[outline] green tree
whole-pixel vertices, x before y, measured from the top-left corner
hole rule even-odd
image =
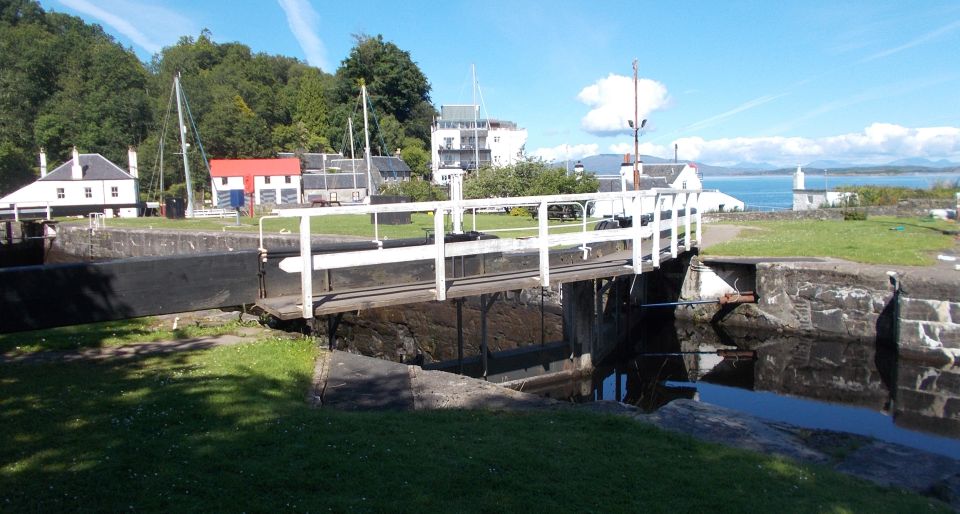
[[[418,202],[446,200],[447,196],[446,191],[442,188],[424,180],[413,179],[409,181],[395,182],[390,183],[381,189],[380,194],[389,195],[408,196],[413,201]]]
[[[394,43],[384,41],[382,35],[372,36],[360,34],[354,36],[356,42],[348,57],[344,59],[336,73],[336,98],[339,103],[351,105],[360,93],[360,83],[365,83],[373,105],[380,117],[392,116],[413,135],[425,141],[429,141],[429,124],[432,118],[430,103],[430,84],[409,53],[397,47]],[[345,118],[337,122],[346,122]],[[341,111],[341,115],[348,114]]]
[[[551,166],[541,160],[529,158],[513,165],[494,168],[483,168],[465,178],[464,193],[467,198],[507,197],[545,195],[583,193],[595,192],[599,190],[599,181],[593,173],[586,173],[580,177],[567,173],[564,168]]]
[[[29,183],[36,178],[30,157],[21,149],[8,140],[7,142],[0,142],[0,193],[7,191],[13,191]]]
[[[407,137],[404,141],[404,145],[401,151],[401,157],[405,163],[409,166],[413,175],[414,176],[424,180],[431,180],[431,175],[430,162],[431,156],[429,152],[425,149],[423,143],[418,139]]]

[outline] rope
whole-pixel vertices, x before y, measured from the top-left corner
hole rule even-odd
[[[373,116],[375,125],[377,132],[381,145],[382,152],[385,153],[386,151],[386,146],[385,142],[383,138],[383,132],[379,125],[378,120],[373,107],[372,98],[368,96],[368,103],[370,108],[370,112]],[[395,180],[397,175],[393,163],[392,159],[387,159],[387,163],[393,176]]]

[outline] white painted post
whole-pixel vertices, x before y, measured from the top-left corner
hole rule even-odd
[[[654,199],[653,223],[652,250],[652,265],[655,269],[660,267],[660,254],[661,222],[661,203],[662,197],[658,192]]]
[[[692,248],[691,219],[691,198],[693,198],[693,193],[686,193],[684,202],[685,218],[685,250],[690,251]]]
[[[702,231],[701,202],[702,192],[697,194],[696,201],[696,241],[698,246],[702,246]]]
[[[52,219],[51,212],[51,207],[49,202],[46,202],[46,218],[47,220],[51,220]]]
[[[461,205],[463,198],[463,174],[462,170],[457,170],[449,176],[451,177],[450,185],[451,199],[454,205],[451,212],[453,228],[452,229],[455,234],[463,234],[463,209]]]
[[[550,272],[549,259],[548,222],[548,205],[546,201],[541,201],[538,207],[538,236],[540,275],[540,283],[542,287],[549,287]]]
[[[678,206],[679,194],[674,193],[671,198],[671,232],[670,253],[672,258],[676,258],[678,254]]]
[[[436,290],[435,295],[436,300],[441,301],[446,300],[445,271],[445,247],[444,210],[441,208],[437,208],[434,213],[434,220],[435,256],[435,286]]]
[[[300,250],[301,264],[302,316],[305,319],[313,319],[314,315],[312,285],[312,277],[313,265],[311,243],[311,224],[309,215],[302,215],[300,222]]]
[[[17,204],[14,203],[13,205],[12,203],[14,216],[14,221],[19,222],[19,212]]]
[[[638,274],[642,273],[642,219],[643,215],[642,208],[642,197],[636,194],[632,199],[632,204],[631,215],[634,222],[631,227],[633,236],[632,241],[632,261],[633,273]]]

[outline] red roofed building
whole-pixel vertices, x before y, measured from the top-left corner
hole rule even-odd
[[[214,159],[210,161],[211,188],[218,207],[230,208],[230,190],[244,190],[246,199],[253,193],[256,205],[273,204],[295,204],[301,202],[301,177],[300,160],[296,158],[282,158],[278,159]]]

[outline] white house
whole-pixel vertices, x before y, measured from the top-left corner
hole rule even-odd
[[[52,216],[85,215],[99,211],[107,216],[136,217],[138,213],[138,172],[136,151],[132,147],[128,149],[129,173],[97,153],[80,154],[74,146],[71,160],[67,161],[48,173],[45,152],[40,152],[40,179],[0,199],[0,211],[10,213],[4,217],[12,217],[12,207],[49,207]]]
[[[639,176],[639,190],[648,190],[656,188],[702,189],[702,181],[695,163],[663,163],[647,164],[640,161],[637,165]],[[697,200],[701,212],[743,210],[744,206],[743,202],[729,195],[719,192],[702,192]],[[611,191],[633,190],[633,163],[628,153],[621,165],[619,175],[598,176],[601,192]],[[615,202],[607,202],[598,205],[593,215],[597,216],[625,215],[625,206]],[[643,209],[646,214],[652,212],[654,199],[650,197],[643,200]],[[672,207],[666,204],[662,209],[669,209]],[[679,209],[683,208],[682,200]]]
[[[294,204],[301,203],[301,175],[300,160],[296,158],[282,158],[278,159],[214,159],[210,161],[211,191],[218,207],[230,208],[231,190],[244,190],[245,204],[249,203],[251,193],[255,205],[275,204]]]
[[[515,122],[502,120],[481,118],[477,116],[479,105],[443,105],[439,116],[431,127],[431,148],[433,179],[434,183],[446,183],[446,174],[440,173],[441,169],[459,168],[465,171],[475,170],[482,166],[507,166],[522,160],[528,130],[518,128]]]
[[[811,210],[823,207],[834,207],[841,206],[856,198],[856,193],[846,192],[831,191],[824,189],[805,189],[805,175],[800,166],[798,166],[793,178],[793,210]]]

